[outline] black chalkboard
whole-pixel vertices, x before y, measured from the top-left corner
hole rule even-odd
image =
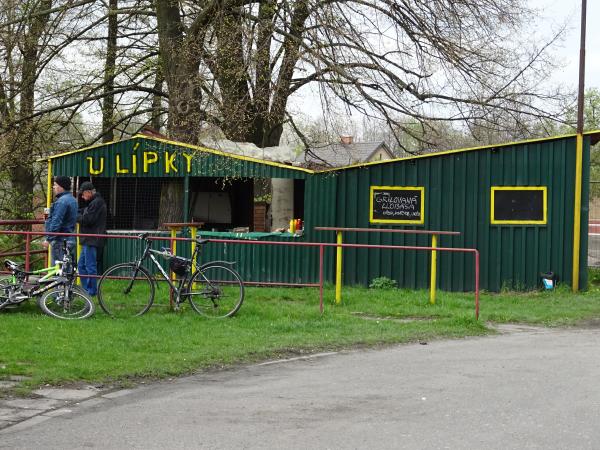
[[[424,223],[423,211],[424,203],[424,188],[420,187],[371,186],[370,204],[370,222],[375,223],[407,223],[420,224]]]
[[[545,188],[525,189],[516,188],[504,189],[493,188],[492,193],[493,210],[492,223],[505,222],[545,223],[546,219],[545,214]]]

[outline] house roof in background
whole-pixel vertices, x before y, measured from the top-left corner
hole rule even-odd
[[[345,144],[339,143],[318,145],[311,147],[310,152],[304,152],[297,156],[295,161],[304,164],[335,167],[340,167],[365,162],[372,156],[374,152],[383,147],[392,159],[394,156],[386,145],[384,141],[377,141],[375,142],[357,142],[350,144]]]

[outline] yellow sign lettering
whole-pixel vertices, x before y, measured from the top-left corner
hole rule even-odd
[[[171,154],[169,152],[165,152],[165,172],[168,173],[171,171],[178,172],[178,171],[173,162],[176,155],[175,153]]]
[[[129,169],[121,167],[121,159],[119,154],[117,154],[116,157],[116,170],[117,174],[125,174],[129,173]]]
[[[132,154],[132,173],[135,174],[137,173],[137,156],[136,154]]]
[[[144,152],[143,155],[143,159],[144,173],[148,173],[149,165],[152,164],[156,163],[158,160],[158,154],[155,152]]]
[[[98,175],[103,173],[104,167],[104,157],[100,157],[100,168],[95,170],[94,165],[94,159],[91,157],[87,157],[89,172],[90,175]]]
[[[191,166],[192,156],[194,155],[185,154],[187,153],[182,153],[182,154],[186,160],[187,166],[186,164],[186,169],[187,173],[190,173],[191,171]]]

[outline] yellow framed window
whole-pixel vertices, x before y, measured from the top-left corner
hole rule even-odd
[[[491,224],[500,225],[543,225],[547,224],[547,186],[491,186]]]

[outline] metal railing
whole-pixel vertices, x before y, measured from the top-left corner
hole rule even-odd
[[[40,254],[45,256],[37,261],[44,259],[44,265],[47,266],[48,262],[47,258],[48,252],[45,250],[31,250],[31,244],[36,240],[41,238],[41,235],[33,236],[28,233],[25,237],[25,249],[21,251],[13,251],[21,246],[19,244],[0,253],[0,258],[4,258],[10,256],[24,256],[25,270],[30,270],[32,264],[31,255]],[[0,227],[13,226],[28,226],[29,230],[32,231],[34,225],[42,225],[46,222],[42,220],[0,220]]]
[[[260,245],[314,247],[319,248],[319,283],[289,283],[243,282],[249,285],[269,285],[315,287],[319,287],[319,309],[322,314],[324,308],[323,295],[324,275],[323,271],[324,263],[324,251],[326,247],[335,248],[354,248],[377,249],[430,251],[465,252],[470,252],[475,254],[475,318],[479,319],[479,252],[475,249],[431,247],[365,244],[324,243],[318,242],[290,242],[220,239],[209,239],[208,242],[243,245]],[[84,237],[98,237],[108,239],[137,239],[137,236],[125,235],[103,234],[59,233],[20,231],[4,231],[0,230],[0,234],[10,235],[10,234],[26,236],[26,241],[30,242],[31,238],[27,239],[27,236],[43,236],[41,235]],[[175,242],[180,241],[193,242],[191,238],[173,237],[149,237],[150,240],[171,241],[171,248],[175,247]],[[98,278],[99,276],[86,275],[86,277]],[[27,247],[25,251],[31,251]]]

